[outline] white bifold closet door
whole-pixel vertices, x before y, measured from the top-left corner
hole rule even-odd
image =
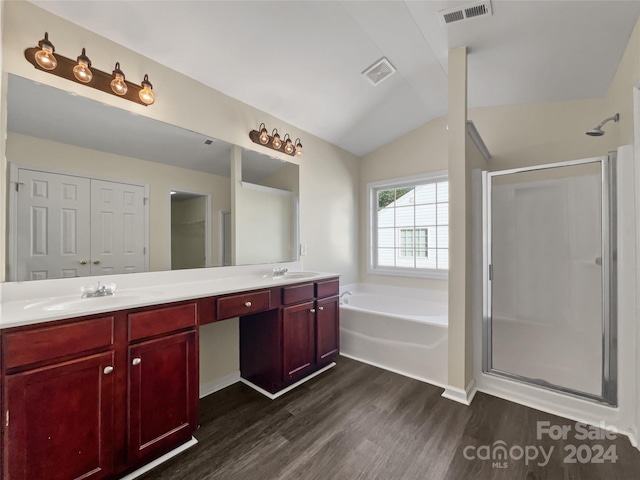
[[[19,168],[16,216],[16,248],[17,260],[15,280],[21,281],[136,272],[145,271],[145,233],[144,187],[66,175]]]
[[[85,276],[90,275],[90,219],[91,213],[88,207],[90,196],[90,179],[23,169],[18,173],[17,230],[17,250],[16,281]]]
[[[92,213],[91,244],[92,256],[91,275],[144,272],[144,188],[140,186],[96,180],[91,180],[91,207]]]

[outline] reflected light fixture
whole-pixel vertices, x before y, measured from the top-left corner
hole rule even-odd
[[[111,88],[114,93],[121,96],[126,94],[128,90],[128,87],[126,83],[124,74],[120,68],[120,63],[116,61],[115,68],[113,71],[113,79],[110,83]]]
[[[262,123],[259,128],[262,127],[260,130],[259,137],[259,143],[263,145],[265,145],[270,142],[269,141],[269,135],[264,123]]]
[[[277,129],[274,129],[272,133],[272,147],[276,150],[280,150],[281,146],[282,146],[282,142],[279,135],[277,131]]]
[[[45,32],[44,38],[38,42],[37,47],[28,48],[24,51],[25,59],[37,69],[77,83],[91,87],[106,93],[114,95],[141,105],[147,106],[155,103],[155,95],[149,78],[146,74],[140,86],[126,80],[124,73],[120,68],[119,61],[115,65],[115,69],[109,73],[94,68],[91,61],[86,54],[86,49],[82,47],[82,53],[74,59],[57,54],[54,55],[55,48],[48,38],[48,32]]]
[[[73,67],[73,75],[79,82],[84,83],[90,83],[94,75],[90,69],[91,63],[90,59],[86,55],[86,51],[83,47],[81,55],[77,57],[77,65]]]
[[[294,152],[295,149],[293,144],[288,133],[284,136],[284,152],[290,155]]]
[[[40,49],[35,55],[35,60],[39,66],[45,70],[51,70],[55,69],[58,63],[56,57],[52,54],[55,50],[54,46],[48,39],[48,32],[45,32],[44,38],[38,42],[38,46]]]
[[[141,83],[142,88],[139,92],[139,97],[142,102],[146,105],[150,105],[154,103],[155,99],[155,95],[152,91],[152,85],[149,81],[146,73],[143,80]]]
[[[260,123],[258,130],[250,130],[249,135],[250,139],[255,143],[263,146],[286,154],[292,156],[302,156],[302,146],[299,138],[293,143],[290,136],[287,132],[282,139],[281,139],[277,129],[273,128],[272,135],[269,135],[264,123]]]

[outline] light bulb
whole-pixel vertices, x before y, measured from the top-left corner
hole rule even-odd
[[[294,147],[291,140],[289,139],[288,138],[285,142],[285,146],[284,149],[285,153],[290,154],[292,154],[294,151]]]
[[[303,149],[302,144],[301,144],[299,139],[297,140],[296,141],[295,149],[297,157],[298,156],[302,156],[303,154]]]
[[[40,41],[38,45],[41,49],[40,51],[36,52],[35,57],[36,63],[42,68],[46,70],[52,70],[56,68],[57,64],[57,60],[53,53],[55,49],[52,43],[48,39],[48,34],[49,33],[45,32],[45,38]]]
[[[155,95],[152,91],[152,85],[148,79],[148,75],[145,74],[144,80],[141,82],[142,88],[139,92],[139,97],[142,102],[146,105],[150,105],[154,103],[155,99]]]
[[[269,141],[269,136],[267,131],[265,127],[263,127],[260,132],[259,138],[259,142],[263,145],[266,145]]]
[[[282,142],[278,133],[274,133],[273,138],[272,145],[274,149],[278,150],[281,148],[282,144]]]
[[[125,78],[124,73],[120,69],[120,65],[118,61],[113,72],[114,77],[110,84],[112,91],[116,94],[121,96],[126,94],[128,90],[128,86],[125,82]]]
[[[83,48],[82,53],[77,59],[78,64],[73,68],[73,72],[74,76],[79,82],[84,83],[88,83],[93,79],[93,74],[89,67],[92,65],[89,59],[85,54],[85,48]]]

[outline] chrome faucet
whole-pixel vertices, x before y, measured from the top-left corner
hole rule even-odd
[[[339,298],[340,302],[340,304],[346,304],[346,302],[343,297],[346,295],[352,295],[354,294],[350,291],[346,291],[342,293]]]
[[[288,272],[288,268],[280,267],[274,267],[273,270],[273,276],[276,277],[283,276]]]
[[[81,298],[85,298],[100,297],[105,296],[114,295],[116,288],[115,283],[105,284],[101,285],[99,281],[96,286],[86,286],[81,288],[82,293]]]

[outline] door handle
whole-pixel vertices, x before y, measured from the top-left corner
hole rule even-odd
[[[114,371],[114,367],[112,366],[106,366],[103,371],[104,374],[106,375],[110,374]]]
[[[253,304],[249,301],[248,301],[243,304],[247,307],[251,307],[252,305]]]
[[[316,309],[313,308],[311,309],[310,310],[311,313],[316,313]]]
[[[325,309],[323,308],[325,307],[321,306],[317,308],[319,309],[318,310],[322,311]]]
[[[82,265],[86,265],[88,263],[86,259],[83,259],[78,262]]]
[[[132,365],[135,366],[140,364],[142,359],[137,357],[132,360]]]
[[[97,265],[101,263],[101,261],[97,259],[95,261],[94,259],[92,263],[95,265]]]

